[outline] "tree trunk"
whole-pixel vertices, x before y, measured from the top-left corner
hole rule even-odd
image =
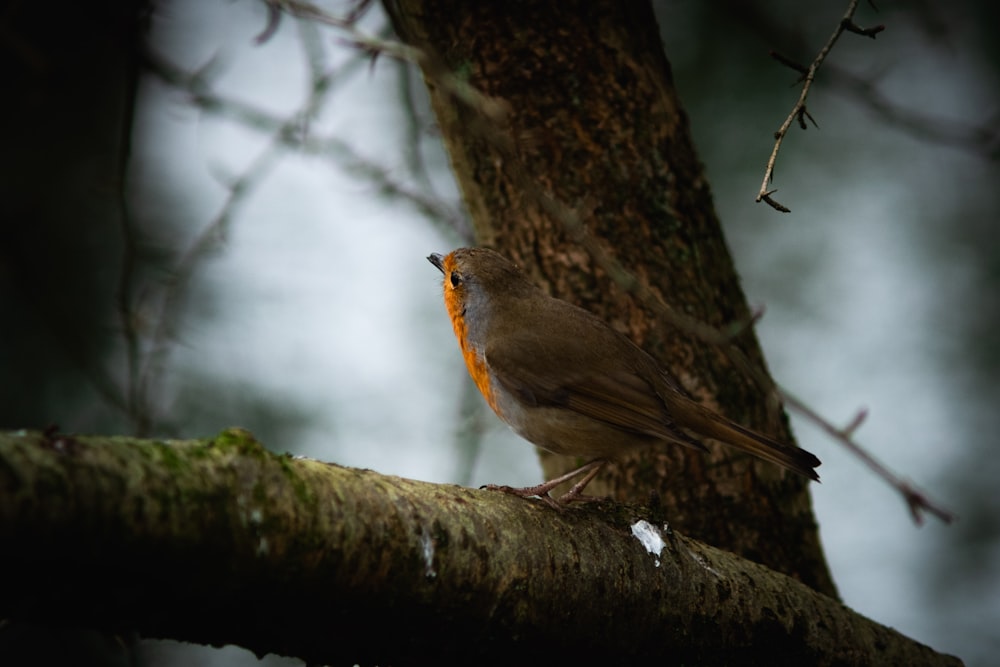
[[[638,280],[674,310],[719,328],[748,319],[749,312],[714,210],[709,187],[695,152],[650,5],[642,2],[597,1],[473,3],[442,0],[402,0],[386,3],[400,37],[431,55],[422,62],[433,105],[480,244],[492,246],[510,256],[553,294],[589,309],[629,336],[669,368],[694,396],[741,423],[791,442],[785,414],[767,408],[769,392],[729,362],[725,351],[672,324],[629,288]],[[679,446],[646,452],[604,471],[587,490],[631,502],[659,502],[674,528],[786,573],[831,596],[837,595],[820,546],[807,485],[802,479],[712,442],[710,456]],[[507,112],[500,123],[472,105],[459,103],[452,87],[443,85],[439,71],[456,72]],[[764,364],[755,336],[750,330],[732,341],[755,365]],[[580,461],[542,454],[547,476],[579,466]],[[609,256],[629,273],[617,276],[600,256]]]

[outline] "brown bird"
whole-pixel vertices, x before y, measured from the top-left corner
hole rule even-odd
[[[484,248],[461,248],[445,256],[431,254],[427,259],[443,273],[444,300],[470,374],[493,411],[525,439],[550,452],[593,459],[582,467],[536,486],[522,489],[490,486],[522,496],[538,496],[551,501],[548,492],[565,481],[584,475],[559,501],[580,500],[582,491],[608,460],[617,458],[634,449],[672,443],[707,451],[697,437],[716,439],[814,480],[820,479],[814,470],[821,462],[806,450],[782,443],[729,420],[690,398],[675,380],[649,354],[594,315],[561,299],[550,297],[530,281],[515,264],[497,252]]]

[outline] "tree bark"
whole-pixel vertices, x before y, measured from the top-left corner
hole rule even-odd
[[[721,349],[664,320],[647,300],[636,298],[629,285],[639,280],[674,310],[719,328],[748,319],[749,311],[720,228],[703,169],[697,158],[649,3],[600,1],[471,3],[448,0],[400,0],[386,3],[400,37],[432,55],[422,62],[434,109],[477,234],[477,241],[508,254],[554,294],[595,312],[658,358],[692,394],[735,420],[791,443],[786,415],[767,404],[771,386],[761,387],[734,366]],[[645,502],[655,493],[672,524],[688,534],[784,572],[829,595],[837,595],[819,541],[806,482],[795,476],[709,441],[711,456],[677,446],[646,452],[604,471],[587,490],[623,501]],[[507,112],[501,123],[457,99],[452,86],[442,85],[441,71],[456,72]],[[752,330],[731,342],[762,370],[765,363]],[[541,453],[548,477],[578,466],[582,461]],[[613,276],[591,250],[596,249],[630,271]]]
[[[292,655],[321,664],[504,664],[532,662],[619,664],[652,658],[676,664],[955,665],[960,663],[854,613],[836,601],[782,575],[671,531],[661,510],[608,503],[560,512],[540,503],[492,492],[419,482],[267,452],[248,432],[233,428],[210,440],[161,442],[128,438],[71,436],[28,432],[0,433],[0,572],[4,572],[0,617],[49,625],[67,625],[216,644],[234,643],[264,653]]]

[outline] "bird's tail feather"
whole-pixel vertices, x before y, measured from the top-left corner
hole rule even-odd
[[[813,470],[821,464],[818,458],[806,450],[780,442],[735,423],[717,414],[695,401],[691,401],[689,408],[692,419],[684,425],[703,436],[716,439],[762,459],[775,463],[815,481],[819,481],[819,475]]]

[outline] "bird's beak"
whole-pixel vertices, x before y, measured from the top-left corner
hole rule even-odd
[[[432,253],[427,257],[428,261],[436,267],[443,273],[445,272],[443,261],[444,261],[444,257],[441,255],[436,253]]]

